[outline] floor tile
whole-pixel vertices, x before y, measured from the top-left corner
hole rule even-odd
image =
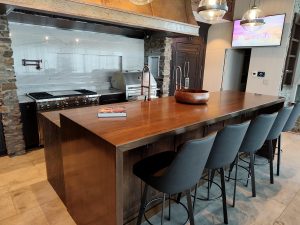
[[[0,220],[2,220],[9,217],[13,216],[17,214],[17,212],[14,206],[11,196],[7,193],[3,193],[1,194],[0,195]]]
[[[0,220],[0,225],[49,225],[49,224],[45,216],[40,208],[41,207],[36,207],[19,214],[15,216],[13,216],[3,220]]]

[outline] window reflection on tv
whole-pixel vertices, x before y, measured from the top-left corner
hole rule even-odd
[[[243,28],[240,24],[240,20],[234,20],[233,36],[232,43],[232,47],[251,47],[274,46],[280,46],[281,42],[284,24],[285,18],[285,14],[280,15],[268,16],[265,17],[265,23],[259,30],[253,31],[248,31]]]

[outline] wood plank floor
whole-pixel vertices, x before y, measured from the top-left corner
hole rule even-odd
[[[75,224],[63,204],[47,181],[46,174],[43,150],[37,150],[22,156],[12,158],[6,157],[0,157],[0,225],[73,225]],[[229,224],[248,225],[296,225],[300,224],[300,135],[292,134],[283,134],[283,147],[282,172],[280,177],[275,176],[275,184],[271,186],[268,182],[268,166],[256,167],[257,175],[257,198],[251,198],[251,191],[250,186],[246,188],[239,184],[238,189],[236,208],[228,206],[229,220]],[[197,201],[196,212],[196,224],[222,224],[222,216],[221,201],[217,200],[209,203],[201,201]],[[229,183],[227,183],[228,200],[228,204],[231,204],[231,188]],[[179,214],[174,207],[173,215]],[[166,224],[176,224],[174,221]]]

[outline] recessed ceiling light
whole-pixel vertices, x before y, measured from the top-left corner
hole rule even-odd
[[[79,41],[79,38],[76,38],[75,41],[77,43],[79,43],[80,39]]]
[[[49,36],[45,36],[45,40],[48,41],[49,40]]]

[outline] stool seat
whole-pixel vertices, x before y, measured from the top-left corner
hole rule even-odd
[[[150,186],[163,193],[161,224],[164,224],[164,213],[165,195],[169,194],[169,200],[171,195],[183,192],[185,192],[187,197],[187,201],[190,224],[194,225],[194,219],[193,210],[190,192],[192,187],[197,183],[201,176],[206,162],[214,142],[216,134],[214,134],[204,138],[188,141],[182,145],[178,153],[167,151],[148,157],[140,161],[133,166],[133,173],[145,182],[145,186],[141,201],[140,209],[137,221],[137,225],[140,225],[142,221],[142,216],[145,212],[147,205],[148,186]],[[171,214],[169,210],[169,219]]]
[[[271,114],[264,114],[260,115],[253,120],[252,120],[246,133],[242,143],[239,149],[239,152],[244,153],[250,153],[250,160],[248,174],[251,174],[252,194],[253,197],[256,197],[255,177],[254,164],[254,156],[255,152],[259,150],[263,145],[273,125],[275,120],[277,117],[278,113]],[[229,173],[228,180],[231,179],[230,175],[235,164],[235,178],[233,178],[235,182],[234,185],[233,204],[233,208],[235,205],[236,191],[237,179],[238,163],[239,157],[237,156],[235,161],[231,164]],[[248,179],[247,182],[248,185]]]
[[[133,168],[133,173],[143,181],[151,186],[156,182],[151,182],[155,180],[155,178],[163,175],[168,167],[170,166],[175,157],[176,157],[177,153],[173,151],[168,151],[160,153],[159,153],[144,159],[135,164]]]

